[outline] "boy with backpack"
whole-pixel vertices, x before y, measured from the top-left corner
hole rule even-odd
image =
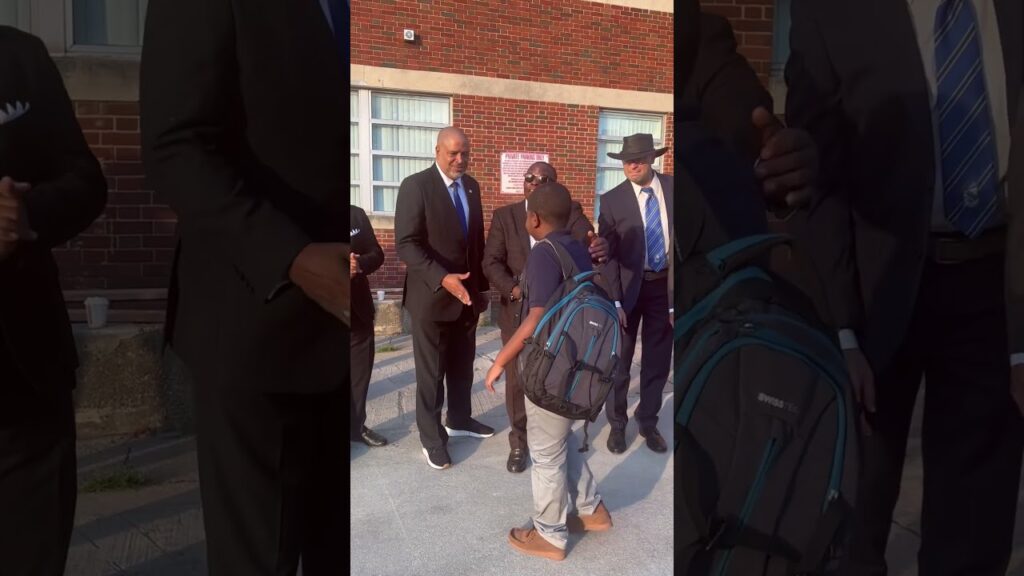
[[[593,420],[604,404],[618,359],[620,330],[614,308],[602,291],[589,280],[593,275],[589,252],[565,230],[572,208],[569,190],[554,181],[539,186],[530,196],[525,227],[537,243],[531,252],[526,265],[524,299],[526,310],[519,328],[498,355],[484,382],[489,392],[507,364],[517,360],[526,396],[527,440],[532,463],[532,482],[535,512],[532,528],[513,528],[508,535],[510,546],[525,554],[556,560],[564,560],[569,531],[603,531],[612,527],[611,517],[597,490],[596,481],[581,453],[580,442],[572,432],[573,419]],[[568,492],[574,492],[575,514],[569,512]]]

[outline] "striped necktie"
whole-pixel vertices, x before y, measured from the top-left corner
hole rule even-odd
[[[466,212],[459,196],[459,181],[454,181],[451,186],[451,190],[452,200],[453,200],[464,237],[468,236],[468,226]]]
[[[653,272],[659,272],[665,268],[665,251],[664,236],[659,204],[652,187],[644,187],[640,191],[647,195],[645,203],[645,236],[647,251],[647,265]]]
[[[998,196],[998,161],[993,118],[988,96],[977,20],[971,0],[944,0],[938,8],[935,22],[936,110],[939,126],[943,196],[945,214],[949,222],[968,237],[977,237],[995,218],[999,209]]]

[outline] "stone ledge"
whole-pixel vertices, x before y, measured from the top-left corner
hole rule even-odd
[[[162,430],[190,431],[193,425],[190,390],[184,368],[171,351],[163,352],[162,325],[112,325],[99,329],[91,329],[82,324],[74,324],[73,329],[79,355],[78,385],[75,394],[76,419],[79,435],[85,438],[104,435],[130,434]]]

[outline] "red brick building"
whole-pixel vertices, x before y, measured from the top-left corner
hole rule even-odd
[[[384,267],[370,279],[377,288],[400,288],[404,269],[394,253],[393,212],[399,184],[404,177],[432,165],[437,131],[448,124],[463,128],[471,140],[472,156],[469,172],[480,182],[487,222],[495,208],[521,199],[523,168],[507,166],[508,184],[502,194],[502,152],[545,153],[565,184],[592,219],[599,208],[598,196],[624,179],[620,165],[604,153],[618,150],[623,136],[637,132],[652,132],[657,142],[671,148],[673,127],[673,17],[671,0],[568,1],[553,3],[530,0],[489,0],[473,3],[454,0],[353,0],[351,30],[351,202],[367,210],[387,255]],[[671,174],[672,155],[664,155],[658,168]]]

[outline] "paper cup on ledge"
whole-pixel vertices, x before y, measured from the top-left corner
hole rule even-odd
[[[109,307],[109,300],[101,297],[90,297],[85,299],[84,303],[86,314],[87,323],[89,327],[94,329],[106,326]]]
[[[378,301],[383,302],[385,298],[385,291],[383,290],[378,290],[377,293],[377,297]]]

